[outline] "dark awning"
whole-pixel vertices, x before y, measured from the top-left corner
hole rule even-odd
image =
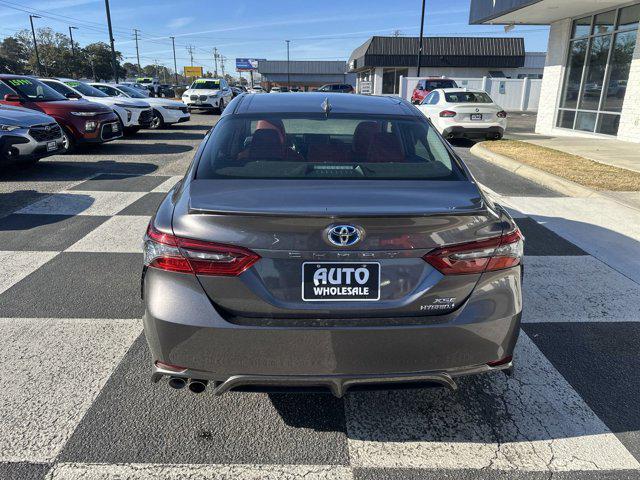
[[[525,53],[524,38],[435,37],[425,37],[423,41],[423,54],[420,66],[431,67],[475,67],[516,68],[524,66]],[[419,37],[385,37],[373,36],[362,45],[354,50],[349,61],[349,67],[352,71],[370,67],[415,67]]]

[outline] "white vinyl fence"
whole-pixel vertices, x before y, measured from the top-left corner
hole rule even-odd
[[[497,104],[507,111],[537,111],[540,98],[540,92],[542,80],[538,79],[512,79],[483,77],[481,78],[453,78],[459,87],[486,91]],[[400,97],[410,100],[413,91],[418,82],[419,77],[400,77]]]

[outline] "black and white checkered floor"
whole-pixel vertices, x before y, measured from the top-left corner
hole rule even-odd
[[[580,219],[585,202],[561,197],[505,197],[527,238],[524,327],[516,351],[517,370],[511,379],[500,373],[462,380],[456,394],[441,389],[351,393],[342,400],[323,395],[233,393],[217,398],[207,392],[198,396],[149,381],[149,354],[142,332],[139,287],[141,264],[141,236],[157,204],[179,176],[109,174],[97,175],[23,207],[0,220],[0,479],[40,479],[307,478],[544,479],[549,478],[640,479],[640,271],[635,260],[624,261],[623,249],[632,244],[638,252],[639,226],[628,221],[614,232],[591,217]],[[610,254],[602,250],[617,245],[618,249]],[[611,206],[595,205],[593,211]]]

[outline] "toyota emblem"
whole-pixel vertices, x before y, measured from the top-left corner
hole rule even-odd
[[[326,232],[327,239],[330,244],[340,247],[348,247],[356,244],[363,238],[363,230],[352,225],[336,225],[328,228]]]

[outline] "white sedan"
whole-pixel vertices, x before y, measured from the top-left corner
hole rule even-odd
[[[149,122],[149,128],[155,129],[164,127],[166,125],[184,122],[190,120],[190,115],[187,105],[182,102],[163,98],[153,97],[147,97],[136,88],[120,84],[96,83],[91,83],[91,85],[106,94],[113,97],[129,98],[142,100],[150,105],[152,109],[151,116],[148,120]]]
[[[417,107],[431,122],[438,131],[447,139],[460,138],[473,138],[502,139],[507,126],[507,113],[491,99],[487,92],[456,88],[433,90]]]

